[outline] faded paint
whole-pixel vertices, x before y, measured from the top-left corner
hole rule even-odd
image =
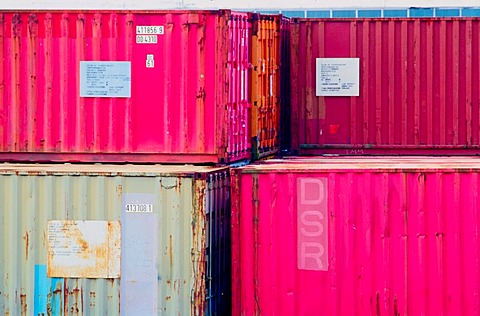
[[[474,315],[478,311],[480,239],[477,233],[480,222],[478,211],[480,192],[480,159],[473,157],[443,157],[355,158],[316,158],[310,161],[307,157],[286,162],[274,162],[234,169],[232,181],[232,247],[233,315],[316,315],[320,311],[326,315]],[[298,266],[299,234],[305,232],[310,236],[308,241],[328,246],[328,266],[326,272],[319,269],[305,270]],[[321,231],[322,216],[304,218],[307,228],[297,218],[306,210],[298,207],[303,193],[310,210],[323,214],[321,200],[325,198],[328,224]],[[314,257],[307,257],[311,266],[319,268],[319,248],[313,248]],[[302,186],[306,182],[316,185],[303,191]],[[327,240],[323,240],[321,232],[326,232]],[[324,191],[318,183],[325,183]]]
[[[480,53],[479,48],[480,18],[451,18],[385,19],[375,18],[371,19],[296,19],[291,24],[291,63],[299,67],[291,67],[292,101],[291,117],[292,131],[291,147],[294,151],[307,154],[335,153],[345,155],[384,154],[425,154],[440,155],[451,154],[462,155],[480,152],[480,96],[479,81]],[[316,97],[315,92],[315,58],[360,58],[360,95],[351,97]]]
[[[69,278],[47,278],[47,245],[44,240],[47,233],[47,222],[52,219],[67,219],[73,221],[122,221],[124,195],[143,194],[153,197],[153,213],[127,213],[132,216],[153,215],[156,222],[156,244],[157,254],[154,258],[155,274],[148,276],[156,288],[157,314],[199,315],[220,313],[225,314],[230,308],[229,244],[223,232],[229,236],[229,216],[219,216],[231,213],[228,202],[229,182],[228,169],[197,166],[123,165],[39,165],[1,164],[0,169],[0,230],[4,232],[0,250],[0,314],[21,315],[23,309],[28,316],[34,312],[53,315],[120,314],[121,292],[121,279]],[[143,255],[139,251],[122,257],[122,270],[125,263]],[[28,230],[30,248],[28,259],[25,255],[25,241],[23,237]],[[224,241],[206,245],[207,237]],[[212,270],[212,266],[228,273],[205,273]],[[214,225],[210,222],[217,217],[222,218]],[[128,217],[121,226],[130,224]],[[141,299],[130,304],[142,304]],[[171,266],[168,253],[171,249]],[[122,195],[117,193],[121,186]]]
[[[248,95],[250,58],[249,54],[251,27],[247,14],[227,11],[70,11],[60,12],[56,11],[6,12],[0,13],[0,57],[3,61],[0,65],[0,78],[3,84],[0,88],[0,159],[4,161],[76,161],[195,162],[226,163],[250,158],[251,147],[248,133],[250,104]],[[80,97],[80,61],[131,61],[131,98]],[[157,44],[136,43],[137,26],[164,26],[164,33],[155,36]],[[146,67],[146,55],[154,57],[154,67]]]
[[[49,220],[47,224],[47,233],[48,237],[47,248],[47,277],[82,278],[120,278],[121,250],[121,227],[119,221],[84,221],[62,220]]]

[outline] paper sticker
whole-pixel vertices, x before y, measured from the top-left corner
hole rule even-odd
[[[158,40],[157,35],[136,35],[136,43],[139,44],[154,44],[158,43]]]
[[[139,35],[163,35],[164,33],[164,26],[136,26],[136,34]]]
[[[154,68],[154,55],[152,54],[147,54],[146,63],[146,68]]]

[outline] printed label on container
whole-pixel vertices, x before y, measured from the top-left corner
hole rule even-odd
[[[157,35],[136,35],[136,43],[139,44],[154,44],[158,43],[158,40]]]
[[[131,62],[121,62],[117,61],[113,62],[93,61],[80,61],[80,97],[131,97]]]
[[[47,235],[47,273],[48,277],[80,278],[120,278],[121,249],[121,227],[119,221],[85,221],[63,220],[52,220],[48,222]]]
[[[328,222],[327,199],[328,195],[327,190],[327,178],[311,178],[301,177],[297,179],[297,267],[301,270],[328,271]]]
[[[163,35],[164,33],[164,26],[136,26],[136,34],[139,35]]]
[[[146,63],[146,68],[154,68],[154,55],[152,54],[147,54]]]
[[[126,204],[125,207],[125,211],[128,213],[149,213],[153,212],[153,204]]]
[[[316,58],[316,96],[359,96],[359,58]]]

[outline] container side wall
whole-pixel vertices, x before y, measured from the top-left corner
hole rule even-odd
[[[173,314],[190,315],[194,295],[205,293],[204,283],[198,283],[202,276],[196,273],[204,269],[198,258],[206,250],[194,242],[194,235],[201,239],[204,232],[199,225],[205,225],[201,220],[196,227],[193,218],[201,207],[194,202],[193,179],[173,176],[165,177],[124,177],[84,176],[14,175],[0,174],[0,228],[4,235],[0,247],[0,258],[3,263],[0,267],[0,310],[2,314],[18,315],[47,314],[58,315],[83,314],[102,315],[134,312],[142,314]],[[47,220],[120,220],[122,227],[122,264],[121,279],[49,278],[47,274]],[[128,213],[126,207],[130,203],[151,203],[154,210],[150,213]]]
[[[232,183],[238,183],[237,189],[232,190],[234,205],[232,214],[236,241],[234,251],[232,280],[239,280],[233,287],[233,315],[275,314],[282,315],[312,315],[321,310],[330,315],[409,314],[472,314],[477,310],[477,293],[480,286],[478,270],[479,240],[476,231],[480,221],[477,209],[479,193],[479,173],[442,171],[382,172],[360,170],[354,173],[350,171],[314,173],[280,173],[240,174]]]
[[[249,120],[249,51],[251,26],[246,14],[227,11],[158,11],[148,12],[104,11],[81,13],[77,11],[30,11],[2,13],[0,20],[0,53],[4,60],[0,72],[3,83],[0,89],[0,156],[2,160],[47,161],[109,161],[190,162],[215,163],[241,160],[250,158]],[[131,76],[129,97],[80,96],[80,86],[88,74],[82,77],[79,63],[84,62],[128,62]],[[97,88],[108,89],[109,83],[97,82]]]
[[[479,37],[478,26],[480,21],[474,18],[460,19],[383,19],[331,20],[313,19],[297,20],[295,27],[298,39],[292,38],[292,50],[299,69],[291,69],[292,82],[298,82],[298,88],[292,88],[293,124],[293,149],[301,149],[306,153],[325,153],[331,151],[342,154],[385,153],[405,154],[410,153],[429,153],[433,154],[460,153],[459,149],[468,149],[475,154],[480,148],[478,102],[479,97],[478,80],[479,59],[477,54]],[[316,58],[360,58],[360,96],[315,96],[315,66]]]

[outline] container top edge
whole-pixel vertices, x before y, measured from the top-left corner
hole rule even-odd
[[[133,165],[129,164],[123,165],[93,164],[28,164],[2,163],[0,166],[0,175],[16,174],[35,175],[86,175],[109,176],[167,176],[169,175],[174,176],[193,177],[197,174],[206,174],[229,170],[228,167],[195,166],[193,165]]]
[[[312,158],[300,157],[285,159],[276,159],[238,168],[241,173],[256,173],[279,172],[284,173],[317,172],[361,172],[365,171],[374,172],[398,172],[402,171],[409,172],[480,172],[480,158],[474,157],[380,157],[376,158],[350,157],[332,157],[326,158],[318,157]]]

